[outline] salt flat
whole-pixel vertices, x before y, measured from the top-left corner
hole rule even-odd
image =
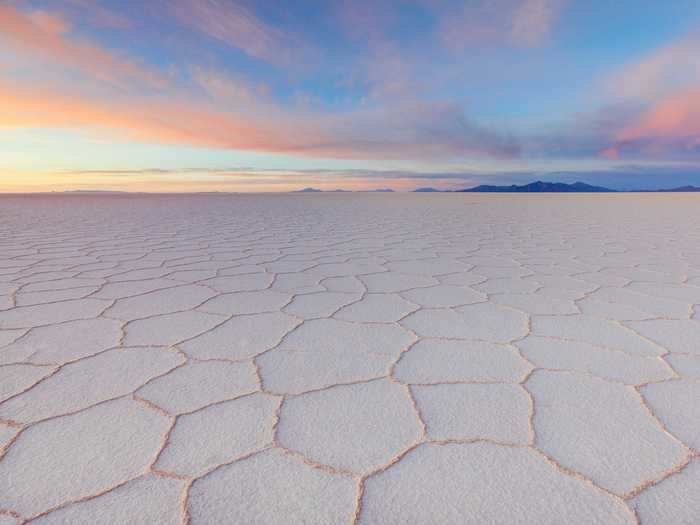
[[[687,194],[549,195],[396,194],[291,194],[283,195],[66,195],[0,196],[0,524],[153,524],[514,523],[697,523],[700,508],[700,196]]]

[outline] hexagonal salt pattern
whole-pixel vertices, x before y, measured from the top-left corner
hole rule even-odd
[[[488,443],[422,445],[407,454],[402,460],[365,483],[360,524],[382,523],[389,524],[414,523],[471,524],[494,523],[606,523],[635,524],[634,516],[622,501],[583,481],[564,474],[542,456],[531,449],[506,447]]]
[[[698,517],[700,369],[700,205],[688,195],[567,196],[448,194],[347,195],[44,196],[0,199],[0,524],[86,524],[355,523],[598,523],[695,524]]]
[[[286,400],[281,410],[278,428],[278,441],[283,446],[299,452],[316,462],[328,465],[339,470],[358,473],[367,473],[389,463],[394,458],[398,456],[422,436],[422,428],[406,388],[384,379],[371,382],[338,386],[321,391],[305,394]],[[382,435],[381,441],[372,438],[377,435]]]

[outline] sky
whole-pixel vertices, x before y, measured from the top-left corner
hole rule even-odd
[[[0,192],[99,190],[166,192],[207,191],[288,191],[304,188],[363,190],[382,188],[409,191],[419,187],[457,189],[482,184],[508,184],[544,180],[570,182],[580,180],[617,189],[666,188],[700,183],[700,2],[693,0],[384,0],[0,0]]]

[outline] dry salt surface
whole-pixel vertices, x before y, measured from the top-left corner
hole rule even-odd
[[[84,195],[0,197],[0,524],[376,524],[593,523],[696,524],[700,514],[700,195],[291,194],[158,196]]]

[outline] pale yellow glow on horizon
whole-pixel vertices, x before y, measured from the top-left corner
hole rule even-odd
[[[177,173],[164,175],[152,174],[86,173],[56,173],[16,171],[0,171],[0,193],[36,193],[78,191],[118,191],[152,193],[225,192],[287,192],[309,187],[325,190],[341,189],[355,191],[390,188],[396,191],[409,191],[422,186],[436,186],[455,185],[455,181],[440,182],[428,179],[408,179],[375,177],[361,178],[345,178],[341,176],[320,176],[312,174],[295,175],[269,173],[217,174],[207,176]],[[464,187],[463,180],[456,184]]]

